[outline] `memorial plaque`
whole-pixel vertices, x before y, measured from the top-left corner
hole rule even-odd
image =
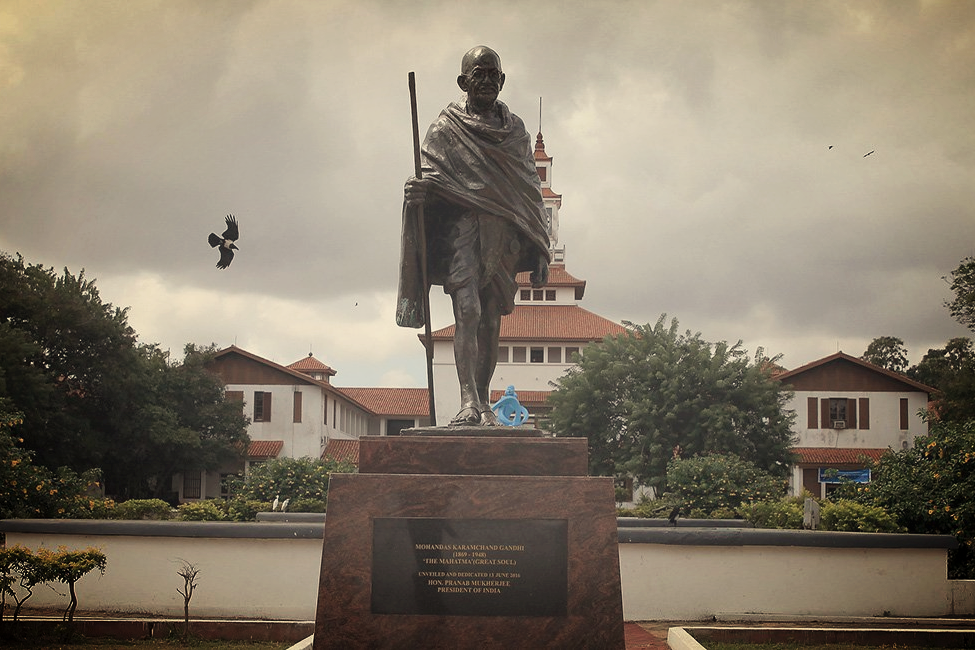
[[[568,521],[564,519],[458,519],[413,517],[401,518],[373,519],[373,539],[371,609],[373,614],[446,615],[455,616],[566,616],[568,595]]]

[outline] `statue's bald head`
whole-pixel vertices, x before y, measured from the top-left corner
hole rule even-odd
[[[500,73],[502,69],[500,57],[495,51],[488,47],[481,45],[471,49],[463,56],[461,67],[461,74],[467,76],[476,67],[483,67],[485,63],[490,63],[490,67],[496,68]]]

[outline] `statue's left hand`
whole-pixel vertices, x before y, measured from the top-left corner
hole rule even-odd
[[[530,277],[533,288],[540,288],[548,283],[549,275],[549,265],[547,260],[543,256],[539,255],[536,270],[532,271]]]

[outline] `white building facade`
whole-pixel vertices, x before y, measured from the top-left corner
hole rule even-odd
[[[838,353],[775,376],[795,393],[785,408],[796,415],[793,430],[798,439],[794,450],[800,462],[793,467],[790,489],[796,495],[805,490],[816,496],[825,496],[844,478],[863,482],[870,480],[863,459],[878,460],[888,450],[899,450],[912,446],[916,437],[928,434],[928,425],[923,418],[933,388],[838,351]]]

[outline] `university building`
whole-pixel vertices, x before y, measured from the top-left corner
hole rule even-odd
[[[182,501],[221,496],[225,476],[246,472],[253,464],[280,457],[318,457],[357,462],[359,437],[397,435],[404,428],[430,425],[429,398],[427,388],[339,387],[331,382],[337,372],[311,355],[284,366],[234,346],[218,352],[211,368],[225,381],[227,399],[238,401],[252,421],[247,431],[252,440],[242,463],[213,472],[174,476],[173,490]],[[794,495],[806,490],[818,496],[827,496],[841,480],[869,481],[863,459],[877,460],[887,449],[902,449],[928,430],[919,413],[926,408],[932,388],[840,352],[776,376],[795,393],[786,408],[797,414],[793,428],[798,440],[790,488]],[[626,328],[581,307],[587,284],[567,271],[565,247],[558,244],[562,196],[552,190],[553,158],[546,154],[542,133],[537,133],[534,155],[547,215],[552,261],[548,283],[542,288],[531,288],[529,273],[520,273],[514,311],[501,319],[498,365],[492,381],[492,401],[497,401],[510,385],[531,415],[529,423],[543,428],[549,409],[546,401],[556,382],[593,343],[624,332]],[[453,350],[454,324],[433,331],[433,376],[437,425],[446,424],[461,407]],[[423,355],[422,335],[418,337],[417,355]]]

